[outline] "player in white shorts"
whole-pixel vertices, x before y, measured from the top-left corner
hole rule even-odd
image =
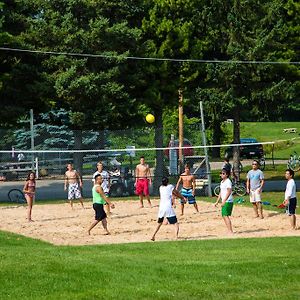
[[[255,217],[259,217],[259,215],[262,220],[264,218],[261,200],[261,196],[262,190],[264,183],[264,176],[263,172],[259,169],[259,162],[255,160],[252,163],[252,170],[250,170],[247,174],[247,192],[250,196],[250,202],[252,203],[255,215]]]

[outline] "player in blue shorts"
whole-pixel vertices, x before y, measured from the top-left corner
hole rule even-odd
[[[182,196],[186,198],[187,199],[189,204],[193,204],[196,211],[197,212],[199,212],[195,197],[195,188],[196,186],[194,174],[193,176],[190,171],[190,166],[187,164],[185,164],[185,171],[181,175],[179,178],[175,189],[178,190],[180,183],[182,183],[182,187],[181,192]],[[184,204],[186,204],[182,201],[180,201],[181,207],[181,215],[185,214],[184,213]]]

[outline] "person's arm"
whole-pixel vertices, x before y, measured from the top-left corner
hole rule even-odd
[[[214,205],[217,206],[220,200],[221,196],[221,192],[220,192]]]
[[[173,195],[178,198],[179,198],[185,202],[186,202],[186,198],[175,188],[174,190],[173,188],[172,195]]]
[[[24,193],[29,192],[28,190],[28,186],[29,182],[27,181],[26,180],[24,187],[23,186],[23,191]]]
[[[137,164],[135,172],[135,185],[137,183],[139,176],[139,169]]]
[[[288,182],[287,184],[285,194],[285,198],[283,202],[284,205],[287,206],[289,205],[289,201],[291,197],[292,193],[292,184],[291,186]]]
[[[68,177],[66,173],[65,172],[65,177],[64,186],[64,190],[67,190],[68,181]]]
[[[101,186],[98,186],[96,189],[96,190],[101,196],[109,205],[112,209],[113,208],[115,207],[113,203],[108,199],[103,190]]]
[[[192,195],[195,196],[195,191],[196,185],[195,176],[192,176]]]
[[[250,192],[250,180],[247,176],[246,186],[246,190],[249,195]]]
[[[177,182],[175,189],[178,190],[180,184],[182,180],[181,176],[180,176]]]
[[[264,181],[265,183],[264,179],[261,179],[260,184],[259,192],[261,192],[264,185]]]
[[[152,184],[152,180],[151,171],[149,165],[146,166],[148,166],[147,169],[147,176],[149,176],[149,180],[150,186]]]
[[[76,178],[77,176],[81,189],[83,185],[83,182],[80,174],[78,173],[80,172],[75,171],[76,173]]]

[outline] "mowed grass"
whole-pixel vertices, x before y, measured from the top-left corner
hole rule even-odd
[[[0,289],[0,299],[171,299],[175,298],[182,299],[298,299],[300,291],[299,284],[300,268],[300,239],[295,237],[281,238],[208,240],[200,241],[185,241],[95,246],[58,247],[39,241],[0,231],[0,252],[1,256],[0,267],[1,282]]]

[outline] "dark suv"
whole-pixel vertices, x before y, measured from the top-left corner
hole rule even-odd
[[[240,141],[241,144],[251,144],[249,145],[244,145],[240,146],[240,157],[243,158],[262,158],[264,155],[263,147],[260,143],[259,145],[258,142],[255,138],[241,138]],[[226,149],[225,153],[225,157],[227,158],[231,158],[233,155],[233,147],[230,147]],[[253,144],[255,145],[250,145]]]

